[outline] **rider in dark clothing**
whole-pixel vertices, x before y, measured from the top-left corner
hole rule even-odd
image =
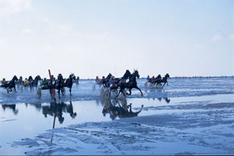
[[[156,82],[161,81],[161,75],[159,74],[155,79],[154,81]]]
[[[104,84],[107,88],[108,87],[110,86],[109,81],[110,78],[111,80],[112,75],[113,74],[109,73],[105,80]]]
[[[60,90],[63,86],[64,82],[64,80],[62,74],[59,74],[57,78],[57,82],[58,80],[57,85]],[[58,92],[59,92],[59,91],[58,90]]]
[[[59,82],[63,82],[63,78],[62,74],[59,74],[57,78]]]
[[[121,77],[121,82],[119,83],[126,83],[126,81],[129,77],[130,79],[131,73],[129,70],[126,70],[126,71],[122,78]]]
[[[6,78],[3,78],[2,83],[2,85],[6,84],[8,82],[4,79]]]
[[[29,76],[28,81],[30,82],[34,81],[33,80],[32,76]]]

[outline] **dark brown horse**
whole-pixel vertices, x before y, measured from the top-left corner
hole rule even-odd
[[[18,79],[16,75],[12,78],[12,80],[7,83],[1,85],[1,87],[5,88],[7,91],[7,93],[12,92],[12,88],[14,88],[14,91],[17,93],[15,86],[16,85],[16,81],[18,81]]]
[[[133,74],[131,74],[129,78],[129,82],[120,82],[118,85],[119,89],[120,88],[119,92],[116,97],[118,97],[121,92],[125,97],[125,93],[128,95],[131,95],[131,91],[133,88],[137,89],[141,92],[141,96],[143,96],[143,94],[141,90],[137,85],[136,77],[137,78],[141,77],[140,76],[137,70],[135,70]],[[129,93],[125,92],[125,89],[125,88],[129,90]]]

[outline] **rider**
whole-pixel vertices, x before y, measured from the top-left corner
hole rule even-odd
[[[29,78],[27,80],[30,82],[34,81],[33,80],[32,76],[29,76]]]
[[[161,75],[159,74],[155,79],[155,81],[161,81]]]
[[[45,88],[49,87],[48,86],[48,82],[49,82],[45,77],[41,83],[41,87],[42,86]]]
[[[125,73],[121,79],[122,80],[118,83],[126,83],[126,81],[129,77],[130,79],[131,74],[132,73],[128,70],[127,69]]]
[[[64,80],[62,74],[60,73],[57,77],[57,82],[58,80],[57,84],[58,82],[58,87],[60,87],[60,89],[63,85]]]
[[[153,83],[155,79],[153,75],[152,78],[149,80]]]
[[[98,76],[96,76],[95,82],[98,83],[100,82],[100,78],[99,80]]]
[[[60,73],[57,78],[59,83],[62,82],[63,82],[63,77],[61,73]]]
[[[77,76],[76,83],[79,84],[79,80],[80,80],[79,76]]]
[[[1,85],[3,85],[7,83],[7,82],[4,77],[1,83],[3,84]]]
[[[147,82],[150,82],[150,76],[148,74],[147,78]]]
[[[104,84],[105,82],[105,76],[102,76],[102,79],[101,79],[99,84]]]
[[[110,88],[111,89],[115,88],[117,84],[115,83],[117,83],[114,76],[112,76],[110,80],[109,78],[109,82]]]
[[[27,85],[29,82],[27,78],[25,78],[24,83],[24,85]]]
[[[23,85],[23,79],[21,75],[18,81],[20,85]]]
[[[105,79],[104,83],[105,87],[109,87],[110,85],[109,80],[111,79],[112,75],[110,72],[107,77]]]

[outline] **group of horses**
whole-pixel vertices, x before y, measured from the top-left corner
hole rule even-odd
[[[118,97],[122,92],[122,95],[126,96],[127,95],[131,95],[132,92],[130,91],[134,88],[137,89],[141,92],[141,96],[143,96],[143,94],[141,90],[137,85],[136,77],[137,78],[141,77],[140,76],[138,71],[136,70],[131,74],[132,73],[128,70],[126,70],[125,74],[120,78],[115,78],[110,72],[109,74],[106,78],[104,77],[100,80],[96,80],[96,84],[94,84],[94,86],[95,88],[95,85],[99,85],[101,88],[102,86],[101,93],[106,99],[110,99],[112,91],[113,92],[117,93],[115,97]],[[124,89],[128,89],[129,92],[125,92],[127,91]]]
[[[169,77],[170,79],[170,75],[168,73],[162,78],[160,74],[155,78],[154,79],[154,75],[151,79],[148,75],[147,80],[145,83],[145,87],[147,87],[149,82],[150,86],[151,87],[155,87],[159,89],[161,88],[162,90],[166,83],[168,86],[168,81],[167,81]]]
[[[64,79],[62,75],[63,74],[59,74],[56,80],[54,76],[53,76],[49,79],[43,79],[43,81],[39,75],[34,78],[36,79],[34,79],[30,76],[27,81],[29,82],[25,84],[22,79],[22,77],[21,76],[18,80],[17,76],[14,76],[11,81],[5,83],[0,86],[6,89],[7,93],[11,92],[14,88],[15,93],[16,91],[16,85],[23,87],[22,86],[26,87],[30,86],[30,88],[36,87],[37,88],[37,92],[38,98],[41,98],[42,90],[49,90],[52,97],[52,95],[54,90],[57,90],[57,92],[60,99],[60,93],[65,94],[65,87],[69,88],[70,96],[71,94],[72,86],[74,82],[79,83],[78,77],[77,76],[77,80],[75,74],[70,74],[68,79]],[[105,77],[104,77],[100,80],[98,79],[94,85],[99,85],[101,88],[102,86],[101,93],[106,99],[110,99],[111,95],[111,93],[116,93],[115,97],[117,97],[121,94],[125,97],[132,94],[132,89],[134,88],[140,91],[142,97],[144,95],[143,94],[141,90],[137,85],[137,80],[135,79],[140,78],[140,76],[138,70],[134,70],[133,74],[128,70],[126,70],[125,74],[120,78],[116,78],[110,73]],[[150,83],[152,87],[154,85],[159,86],[160,84],[160,89],[163,89],[164,85],[168,83],[167,79],[170,77],[167,73],[162,79],[160,74],[157,78],[156,78],[148,80],[145,82],[145,86],[147,86],[147,83]],[[38,85],[39,83],[40,81],[40,85]]]
[[[69,88],[70,96],[71,94],[72,86],[74,82],[79,83],[78,76],[76,80],[76,76],[74,74],[70,74],[69,76],[70,77],[66,79],[65,80],[61,74],[59,74],[57,79],[55,79],[53,75],[52,75],[51,79],[48,79],[44,78],[43,81],[39,75],[37,76],[33,79],[32,76],[29,76],[29,78],[23,81],[22,77],[18,78],[16,75],[9,81],[2,84],[1,85],[0,87],[5,88],[7,91],[7,93],[11,92],[14,90],[17,94],[16,87],[17,86],[22,89],[23,87],[28,88],[26,87],[30,87],[30,89],[36,88],[37,90],[38,98],[42,97],[41,96],[41,90],[49,90],[52,96],[52,90],[57,90],[60,98],[60,93],[61,91],[64,96],[65,92],[65,87]],[[40,81],[40,86],[39,84]]]
[[[129,118],[138,116],[138,115],[142,110],[144,106],[145,105],[141,105],[141,108],[137,111],[132,112],[132,104],[131,102],[128,106],[126,99],[122,99],[116,100],[118,99],[114,99],[112,100],[105,100],[102,102],[103,108],[102,112],[103,116],[107,116],[105,115],[109,114],[111,119],[114,120],[117,118],[115,117],[124,118]]]
[[[72,87],[74,82],[79,83],[78,80],[79,82],[78,77],[76,80],[76,76],[72,73],[72,75],[71,73],[67,79],[64,79],[62,75],[63,74],[59,74],[56,80],[52,74],[52,76],[50,80],[45,79],[42,81],[40,86],[38,90],[37,91],[38,98],[41,98],[41,94],[42,92],[40,91],[45,90],[49,90],[52,97],[53,91],[53,90],[57,90],[57,92],[60,99],[60,91],[64,96],[65,94],[65,87],[69,88],[70,95],[71,95]]]
[[[126,70],[125,74],[120,78],[115,78],[110,72],[109,75],[105,77],[107,78],[103,77],[101,80],[97,79],[96,78],[96,83],[94,86],[95,89],[95,85],[103,86],[102,87],[101,94],[107,99],[109,99],[111,97],[111,93],[116,93],[115,97],[117,97],[121,94],[120,93],[125,97],[127,95],[131,95],[132,91],[133,87],[134,88],[140,91],[142,97],[143,95],[143,94],[141,90],[137,85],[137,81],[136,78],[140,78],[140,76],[138,70],[134,70],[134,72],[132,73],[128,70]],[[161,85],[161,89],[163,89],[163,88],[166,83],[168,84],[167,79],[170,77],[169,74],[166,74],[165,77],[158,79],[155,81],[150,82],[154,84]],[[129,91],[127,92],[126,93],[126,88]]]

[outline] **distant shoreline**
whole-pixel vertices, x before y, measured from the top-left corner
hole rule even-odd
[[[168,78],[170,79],[171,78],[176,79],[180,79],[191,78],[189,79],[195,78],[193,79],[200,78],[198,79],[203,78],[233,78],[234,80],[234,76],[176,76]],[[95,78],[82,78],[79,80],[95,80]],[[143,78],[138,78],[141,79],[146,79],[146,77],[141,77]]]

